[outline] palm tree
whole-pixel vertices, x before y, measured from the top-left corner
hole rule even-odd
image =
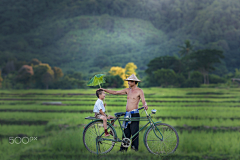
[[[187,56],[191,54],[193,50],[193,47],[191,43],[190,44],[190,40],[185,40],[184,44],[186,45],[184,46],[177,46],[182,49],[179,51],[181,57]]]
[[[177,46],[182,49],[179,51],[180,57],[181,55],[181,60],[187,64],[191,63],[190,62],[189,55],[190,57],[190,55],[193,51],[193,47],[191,43],[190,44],[190,40],[185,40],[184,44],[186,45],[182,46]],[[190,79],[190,72],[191,70],[188,66],[190,65],[186,65],[186,69],[188,72],[188,79]]]

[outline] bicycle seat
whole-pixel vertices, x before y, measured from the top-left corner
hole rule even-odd
[[[119,117],[125,115],[125,112],[119,112],[114,114],[116,115],[114,116]]]

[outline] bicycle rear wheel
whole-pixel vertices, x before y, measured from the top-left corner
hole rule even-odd
[[[149,152],[154,154],[161,155],[167,155],[172,153],[177,149],[179,142],[179,137],[177,131],[171,126],[167,124],[161,123],[157,123],[159,124],[154,124],[157,126],[153,128],[154,127],[149,128],[149,129],[146,133],[145,137],[144,138],[145,145]],[[163,135],[163,140],[160,140],[158,137],[162,138]],[[158,130],[159,128],[159,132]],[[157,137],[156,135],[157,133]],[[162,136],[160,135],[162,134]],[[160,133],[161,131],[161,134]]]
[[[97,154],[96,143],[96,138],[102,134],[103,132],[104,134],[103,122],[101,121],[98,121],[94,122],[88,126],[87,127],[84,131],[83,136],[83,142],[88,151],[89,151],[92,153]],[[99,141],[98,144],[99,148],[98,149],[98,154],[103,154],[107,153],[111,151],[115,144],[115,142],[104,140],[106,141]],[[112,132],[111,133],[109,137],[105,137],[105,134],[102,135],[101,138],[114,139],[115,135],[113,128],[109,127],[109,125],[106,126],[110,128],[107,130]]]

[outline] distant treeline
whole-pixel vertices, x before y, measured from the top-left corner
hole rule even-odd
[[[9,60],[7,64],[3,67],[0,73],[0,88],[5,89],[33,89],[31,88],[40,89],[68,89],[81,88],[85,87],[84,83],[86,82],[82,80],[82,74],[78,72],[68,72],[64,75],[62,71],[59,67],[51,67],[49,64],[40,62],[38,59],[33,59],[29,62],[26,62],[18,61],[15,59],[11,59],[13,60]]]
[[[179,46],[179,50],[180,58],[173,56],[161,56],[153,59],[148,63],[148,67],[145,71],[146,76],[141,78],[142,82],[138,84],[141,87],[150,87],[154,86],[169,87],[200,87],[201,84],[218,84],[231,85],[231,78],[240,78],[240,69],[235,69],[235,74],[230,73],[220,76],[211,73],[216,69],[216,64],[219,64],[224,57],[222,50],[211,49],[195,50],[190,41],[186,40],[184,46]],[[86,88],[86,82],[80,72],[69,71],[64,75],[62,71],[59,67],[52,67],[48,64],[40,62],[38,59],[33,59],[29,62],[17,61],[16,58],[8,61],[0,71],[0,88],[5,89],[28,89],[32,88],[47,89],[67,89]],[[106,83],[101,86],[103,87],[113,88],[128,87],[125,79],[132,74],[139,76],[136,72],[137,67],[133,62],[126,64],[125,68],[117,67],[111,67],[110,71],[105,75]]]

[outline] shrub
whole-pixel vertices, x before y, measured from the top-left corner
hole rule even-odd
[[[214,74],[210,74],[212,75],[209,75],[209,82],[212,83],[216,84],[220,83],[224,83],[227,81],[225,79],[220,77],[220,76]]]

